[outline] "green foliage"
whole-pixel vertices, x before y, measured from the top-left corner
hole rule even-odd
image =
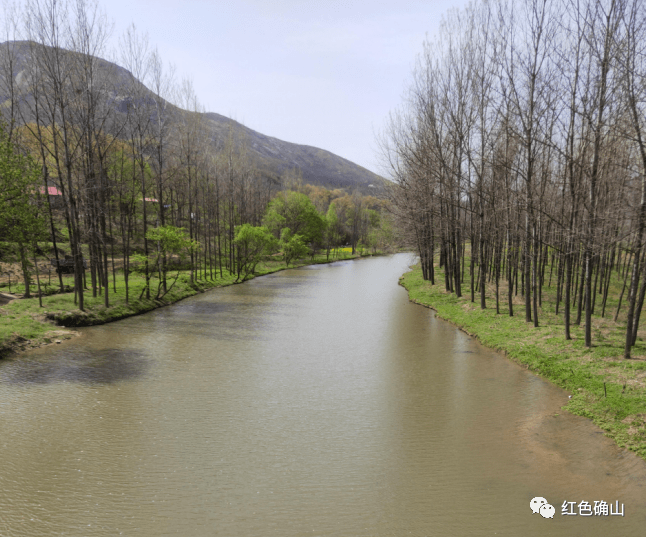
[[[197,241],[191,239],[185,229],[169,225],[152,228],[145,234],[148,240],[156,242],[159,246],[156,251],[148,256],[137,254],[131,256],[132,270],[139,273],[149,272],[146,281],[148,287],[153,273],[145,270],[148,267],[156,268],[160,274],[160,283],[157,290],[156,299],[160,299],[164,297],[175,284],[180,273],[181,264],[190,254],[198,251],[200,247]],[[170,288],[162,293],[162,255],[177,256],[180,261],[180,265],[176,265],[177,269],[176,276]],[[165,273],[167,266],[164,266]]]
[[[278,248],[278,241],[265,226],[253,226],[249,224],[245,224],[237,228],[234,242],[238,248],[240,255],[240,260],[238,268],[238,280],[242,275],[242,281],[248,279],[254,272],[257,265],[264,255],[272,254]]]
[[[131,271],[139,274],[143,274],[146,263],[150,262],[150,258],[142,254],[134,254],[130,256],[130,269]]]
[[[329,206],[326,215],[326,231],[333,230],[339,232],[336,229],[339,223],[338,215],[336,210],[336,206],[333,201]]]
[[[159,243],[162,250],[168,254],[176,255],[183,259],[192,252],[196,252],[199,248],[199,244],[194,240],[190,239],[186,229],[169,225],[156,227],[147,232],[146,237],[149,240],[154,241]]]
[[[34,246],[38,240],[42,240],[45,236],[45,221],[37,202],[37,194],[40,175],[40,168],[29,155],[20,151],[9,138],[4,123],[0,122],[0,235],[7,241],[16,243],[26,288],[26,296],[29,296],[30,270],[30,263],[29,258]]]
[[[109,154],[107,158],[106,169],[107,175],[121,191],[120,198],[122,202],[132,202],[141,198],[141,176],[143,167],[143,173],[147,182],[152,179],[153,173],[148,162],[142,162],[140,158],[135,158],[122,149],[119,148]]]
[[[375,254],[378,250],[385,251],[393,251],[395,239],[391,219],[386,215],[382,215],[374,211],[370,211],[370,213],[375,213],[376,217],[370,215],[371,226],[368,232],[367,243]]]
[[[419,266],[401,278],[401,283],[408,291],[412,301],[432,307],[440,317],[452,322],[490,347],[504,352],[510,358],[572,393],[572,397],[566,408],[573,413],[590,418],[621,446],[630,448],[646,459],[646,437],[637,431],[644,431],[646,412],[646,386],[642,379],[646,364],[641,360],[623,360],[623,329],[612,332],[593,348],[585,348],[582,327],[572,326],[573,341],[565,341],[562,335],[562,320],[550,308],[548,293],[543,297],[542,326],[535,328],[526,323],[523,316],[497,315],[495,308],[482,310],[474,306],[465,297],[459,298],[445,291],[440,283],[433,285],[423,280]],[[638,340],[634,355],[646,355],[646,344]],[[441,280],[444,272],[436,267],[436,277]]]
[[[0,122],[0,227],[4,240],[25,244],[29,244],[41,239],[45,229],[42,215],[36,202],[36,194],[40,177],[40,168],[29,155],[21,153],[17,147],[9,140],[5,125]]]
[[[177,269],[177,275],[179,275],[179,267],[193,254],[200,250],[200,246],[198,242],[190,238],[186,229],[170,225],[166,225],[151,229],[146,234],[146,238],[157,243],[158,245],[156,256],[152,263],[153,265],[158,267],[161,273],[162,264],[161,260],[164,255],[176,256],[179,260],[179,265]],[[160,292],[158,288],[158,297],[160,297]]]
[[[276,236],[281,233],[283,228],[289,228],[293,234],[298,234],[305,243],[316,243],[321,241],[326,220],[321,216],[308,196],[298,192],[288,191],[280,193],[269,203],[264,220],[265,226]]]
[[[293,234],[289,228],[283,228],[281,231],[280,246],[283,252],[285,262],[287,267],[293,260],[306,256],[310,252],[309,248],[305,243],[303,237],[297,234]]]
[[[333,201],[329,206],[325,217],[324,240],[328,258],[329,258],[330,249],[338,244],[340,235],[339,224],[339,220],[335,204]]]

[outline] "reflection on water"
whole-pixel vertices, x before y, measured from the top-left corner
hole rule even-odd
[[[85,329],[81,338],[0,363],[0,536],[127,535],[397,536],[402,535],[642,536],[646,517],[646,463],[627,451],[620,450],[588,421],[560,410],[568,395],[488,349],[422,307],[411,303],[396,282],[411,258],[398,256],[290,270],[200,295],[176,305],[105,326]],[[625,517],[567,517],[560,514],[563,501],[625,503]],[[528,504],[535,495],[544,497],[557,508],[553,521],[532,513]]]
[[[81,348],[73,348],[66,351],[53,352],[46,360],[42,360],[19,357],[6,362],[0,370],[0,382],[6,382],[12,384],[43,384],[59,382],[110,383],[141,377],[146,371],[150,363],[143,353],[126,349],[106,349],[89,353]]]

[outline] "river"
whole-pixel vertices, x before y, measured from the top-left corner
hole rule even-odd
[[[397,281],[413,259],[407,254],[289,270],[205,293],[151,313],[82,331],[81,337],[0,362],[0,536],[189,536],[546,536],[644,536],[646,525],[646,462],[609,441],[592,422],[561,410],[569,395],[441,320],[431,310],[411,303]],[[625,515],[580,516],[581,502],[606,502]],[[552,519],[531,512],[530,501],[540,495],[556,508]],[[575,511],[575,516],[561,515],[564,501]]]

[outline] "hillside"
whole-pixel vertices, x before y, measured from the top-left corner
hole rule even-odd
[[[211,143],[214,147],[222,143],[232,128],[236,133],[236,138],[245,140],[251,159],[264,176],[278,179],[286,170],[297,169],[302,173],[303,182],[330,188],[341,188],[351,191],[356,189],[366,194],[378,195],[383,191],[387,180],[350,161],[323,149],[284,141],[255,131],[231,119],[213,112],[203,114],[212,133]],[[0,44],[0,106],[7,107],[10,97],[8,80],[5,79],[7,55],[10,51],[15,59],[13,74],[16,85],[20,90],[24,104],[34,100],[30,93],[26,66],[33,47],[41,46],[25,41],[19,42],[7,42]],[[95,66],[100,71],[99,78],[111,81],[111,100],[116,115],[122,115],[125,111],[125,103],[129,100],[126,88],[137,82],[129,71],[107,60],[99,59]],[[30,108],[26,104],[21,107],[23,121],[34,121]],[[179,116],[188,112],[171,105],[171,109]],[[142,86],[150,98],[160,99],[152,91]],[[65,51],[66,55],[75,54]]]
[[[384,179],[364,168],[346,159],[320,148],[287,142],[255,131],[231,119],[216,113],[208,113],[204,115],[212,125],[213,130],[219,138],[224,136],[231,125],[242,132],[248,141],[249,147],[260,168],[264,171],[280,175],[286,170],[292,168],[299,168],[302,172],[304,182],[334,188],[357,189],[365,193],[373,193],[383,190]]]

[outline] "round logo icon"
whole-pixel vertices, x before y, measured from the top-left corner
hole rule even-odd
[[[530,507],[532,511],[533,514],[539,513],[540,509],[543,505],[547,505],[548,503],[546,499],[542,497],[534,497],[530,502]]]
[[[545,504],[540,507],[539,513],[545,518],[553,518],[555,513],[555,509],[552,505],[548,504]]]

